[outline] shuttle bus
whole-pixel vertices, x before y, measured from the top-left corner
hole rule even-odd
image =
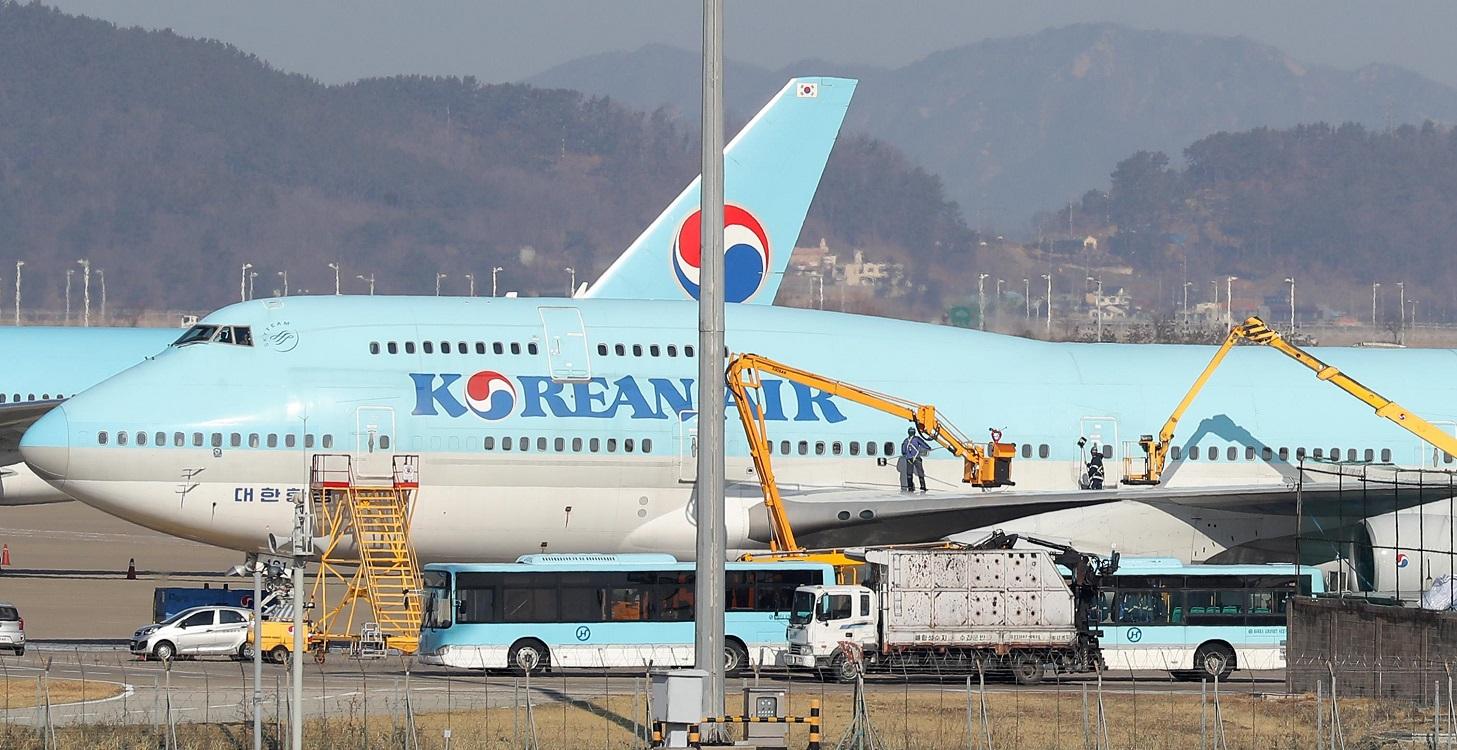
[[[1109,669],[1165,670],[1179,677],[1225,677],[1235,669],[1281,669],[1285,666],[1283,645],[1286,638],[1286,604],[1292,596],[1323,593],[1324,580],[1318,568],[1288,564],[1239,565],[1184,564],[1173,558],[1123,558],[1115,575],[1101,593],[1101,645]]]
[[[652,666],[690,666],[694,658],[694,565],[663,554],[540,554],[520,557],[514,564],[429,564],[423,570],[425,612],[419,654],[425,663],[472,669],[510,669],[527,674],[554,668],[644,668]],[[830,565],[804,562],[730,562],[727,566],[725,666],[731,674],[753,666],[782,666],[787,647],[786,630],[796,587],[836,582]]]

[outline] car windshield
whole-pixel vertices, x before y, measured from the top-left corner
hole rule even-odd
[[[19,620],[19,615],[17,609],[11,606],[0,605],[0,621],[15,621]]]
[[[815,594],[810,591],[795,591],[793,596],[790,623],[800,625],[808,624],[812,620],[815,609]]]
[[[177,613],[159,623],[161,625],[170,625],[175,623],[185,617],[200,611],[198,608],[184,610]]]

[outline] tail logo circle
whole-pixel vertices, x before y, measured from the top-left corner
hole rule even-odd
[[[480,371],[470,376],[466,384],[465,393],[466,404],[474,413],[484,419],[493,421],[502,419],[510,415],[514,409],[516,398],[516,390],[510,379],[498,372],[492,371]]]
[[[770,267],[770,248],[769,239],[762,225],[755,216],[745,209],[735,205],[725,204],[725,224],[724,289],[726,302],[737,303],[750,299],[762,288]],[[678,282],[690,298],[698,299],[700,289],[701,253],[701,211],[695,211],[684,220],[678,231],[672,255],[673,271]]]

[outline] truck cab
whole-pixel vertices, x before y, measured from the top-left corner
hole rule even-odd
[[[798,587],[794,593],[787,635],[790,647],[785,659],[787,666],[815,669],[831,669],[837,678],[853,680],[856,668],[854,662],[846,657],[840,646],[843,641],[853,643],[864,653],[874,653],[878,649],[879,639],[876,594],[867,587],[856,585],[812,585]]]

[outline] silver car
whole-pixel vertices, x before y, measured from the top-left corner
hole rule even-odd
[[[240,658],[246,653],[246,639],[252,612],[243,608],[223,606],[205,606],[183,610],[160,623],[144,626],[135,632],[130,643],[130,651],[135,654],[168,662],[176,656],[222,655]]]
[[[0,649],[10,649],[17,655],[23,655],[25,649],[26,639],[24,627],[24,621],[15,605],[0,601]]]

